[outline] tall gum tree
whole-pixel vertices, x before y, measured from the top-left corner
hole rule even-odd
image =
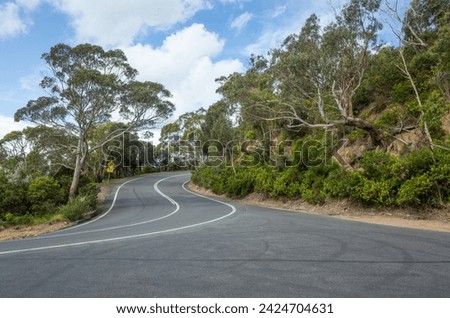
[[[88,44],[82,44],[74,47],[64,44],[57,44],[42,56],[49,69],[50,73],[42,79],[40,85],[48,94],[28,102],[26,106],[18,110],[15,115],[15,121],[23,120],[50,127],[63,131],[73,137],[74,143],[66,147],[76,154],[73,166],[74,172],[69,194],[71,200],[77,195],[81,175],[86,162],[90,154],[100,148],[110,140],[115,138],[126,131],[149,129],[166,119],[173,113],[174,106],[168,99],[172,95],[161,84],[150,82],[139,82],[135,80],[138,71],[130,66],[124,53],[120,50],[105,50],[99,46]],[[94,141],[90,138],[93,132],[98,126],[111,121],[111,116],[116,113],[125,121],[125,128],[116,130],[101,140]]]
[[[414,93],[420,117],[418,121],[428,146],[432,149],[436,147],[448,149],[437,144],[434,139],[436,135],[436,127],[441,125],[440,119],[445,112],[449,110],[450,100],[450,48],[449,44],[450,38],[450,2],[438,0],[412,0],[403,17],[399,11],[400,0],[384,0],[388,15],[392,18],[391,28],[401,42],[398,51],[400,58],[399,68],[402,74],[409,82]],[[401,30],[397,25],[401,25]]]
[[[384,146],[383,132],[374,125],[360,117],[354,104],[354,96],[359,89],[372,57],[372,52],[377,50],[377,34],[381,27],[376,17],[381,0],[351,0],[336,17],[334,22],[323,28],[316,15],[312,15],[307,21],[299,34],[289,36],[280,48],[272,50],[270,62],[259,58],[252,69],[242,76],[234,75],[222,81],[222,86],[219,90],[225,98],[241,105],[241,112],[262,121],[269,121],[281,123],[290,130],[313,129],[328,129],[340,126],[349,126],[363,129],[369,133],[375,146]],[[236,93],[236,86],[240,87],[242,94]]]
[[[281,48],[273,51],[271,70],[278,81],[279,96],[282,101],[274,110],[274,119],[280,119],[288,121],[291,128],[298,128],[302,127],[327,129],[338,126],[349,126],[359,128],[368,132],[372,138],[374,145],[378,146],[383,144],[382,132],[372,124],[359,117],[353,104],[353,99],[361,84],[371,59],[371,51],[377,49],[377,33],[381,29],[381,25],[375,17],[380,5],[380,0],[351,0],[336,17],[335,21],[322,29],[317,16],[313,15],[307,20],[299,35],[293,35],[287,38]]]

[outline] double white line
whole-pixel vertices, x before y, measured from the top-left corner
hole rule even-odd
[[[146,237],[154,235],[169,233],[205,225],[222,220],[236,213],[236,209],[233,205],[197,194],[185,188],[185,185],[190,181],[186,181],[182,186],[184,190],[196,196],[225,205],[231,208],[231,212],[221,217],[211,220],[180,227],[173,228],[165,230],[151,232],[140,234],[117,237],[107,239],[95,240],[73,243],[21,249],[0,252],[0,255],[12,254],[17,253],[46,250],[70,247],[80,246],[92,244],[112,242],[130,239]],[[160,180],[155,183],[154,186],[155,191],[176,206],[175,210],[169,214],[160,218],[154,219],[147,221],[128,225],[108,228],[96,230],[47,236],[49,238],[79,234],[84,233],[88,233],[111,230],[140,225],[155,222],[172,216],[180,210],[180,205],[173,199],[161,191],[158,187],[160,183],[169,179],[179,177],[185,175],[175,175]],[[107,215],[113,208],[120,190],[123,186],[138,179],[134,179],[123,183],[116,191],[111,207],[101,216],[89,222],[82,224],[76,227],[83,226],[99,220]]]

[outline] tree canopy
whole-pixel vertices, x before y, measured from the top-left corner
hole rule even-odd
[[[18,110],[14,116],[17,121],[23,120],[51,128],[66,136],[64,146],[67,150],[75,153],[75,158],[73,164],[74,173],[70,190],[70,198],[74,198],[78,190],[79,180],[87,159],[92,152],[102,147],[105,143],[126,131],[133,131],[152,128],[170,116],[174,110],[174,106],[169,100],[171,93],[159,83],[135,81],[137,71],[130,66],[124,53],[120,50],[112,50],[106,51],[101,47],[89,44],[82,44],[74,47],[64,44],[58,44],[51,48],[50,52],[41,55],[49,70],[49,74],[43,78],[40,85],[48,94],[30,102],[25,107]],[[101,125],[114,120],[113,115],[123,120],[125,125],[99,140],[94,140],[90,138],[94,130]]]

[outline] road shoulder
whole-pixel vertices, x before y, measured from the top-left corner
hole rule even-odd
[[[264,198],[262,195],[253,193],[245,198],[232,200],[241,204],[257,206],[275,209],[285,211],[323,215],[348,220],[396,227],[409,228],[443,232],[450,232],[450,211],[445,209],[437,209],[422,211],[417,211],[402,209],[384,209],[366,208],[362,206],[353,204],[348,201],[337,201],[318,206],[312,205],[302,200],[279,200],[268,198]],[[212,191],[198,187],[192,183],[189,183],[188,188],[192,191],[204,195],[219,198],[225,201],[231,201],[231,199],[224,196],[215,195]]]

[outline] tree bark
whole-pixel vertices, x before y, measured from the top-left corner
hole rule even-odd
[[[349,117],[347,118],[346,119],[346,125],[349,126],[359,128],[369,133],[371,139],[374,146],[381,146],[384,150],[386,147],[386,145],[383,139],[381,130],[373,125],[359,118]]]
[[[79,185],[81,173],[81,167],[82,169],[81,162],[81,154],[78,154],[76,160],[75,168],[74,171],[72,181],[69,192],[69,200],[72,201],[76,196],[78,192]]]
[[[81,137],[78,144],[78,149],[76,158],[75,167],[72,180],[71,186],[69,192],[69,201],[71,201],[75,198],[78,193],[78,191],[82,169],[86,160],[87,156],[87,149],[83,149],[83,143],[81,139]]]

